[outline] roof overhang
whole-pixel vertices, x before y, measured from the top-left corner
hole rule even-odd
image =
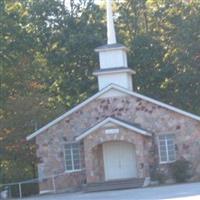
[[[93,75],[97,76],[98,75],[106,75],[120,73],[128,73],[133,74],[137,73],[133,70],[129,68],[125,67],[122,67],[118,68],[113,68],[103,69],[97,70],[93,72]]]
[[[74,112],[75,112],[92,101],[93,100],[99,97],[107,92],[112,89],[114,89],[120,92],[122,92],[131,96],[132,96],[143,99],[144,100],[151,103],[155,104],[164,108],[175,112],[188,117],[195,120],[200,121],[200,116],[195,115],[193,114],[177,108],[173,106],[163,103],[157,100],[151,98],[126,89],[120,86],[114,84],[110,84],[110,85],[105,88],[104,88],[94,95],[84,101],[76,106],[59,117],[49,123],[33,133],[26,138],[28,140],[30,140],[39,134],[43,132],[47,129],[71,114]]]
[[[94,132],[100,128],[105,126],[106,124],[111,123],[133,131],[139,134],[146,136],[151,136],[153,135],[149,132],[141,128],[137,127],[136,126],[136,125],[128,123],[124,121],[122,121],[118,119],[110,117],[107,118],[91,127],[85,131],[79,136],[76,139],[76,141],[79,141],[83,139],[90,134]]]
[[[123,50],[128,51],[128,48],[125,46],[119,43],[115,43],[117,44],[109,44],[98,47],[95,49],[95,52],[101,52],[113,50]]]

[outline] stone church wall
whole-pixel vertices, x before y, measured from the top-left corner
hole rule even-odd
[[[129,96],[125,96],[119,97],[97,99],[91,102],[77,111],[68,116],[64,119],[37,136],[36,141],[38,147],[37,150],[37,155],[40,159],[40,163],[38,166],[39,176],[42,177],[54,175],[64,172],[63,144],[66,142],[74,141],[76,137],[80,135],[85,130],[109,116],[121,119],[131,123],[139,124],[142,128],[150,131],[153,135],[152,145],[148,155],[145,156],[148,158],[150,168],[158,167],[166,171],[168,170],[168,165],[159,165],[158,162],[157,139],[158,135],[171,133],[176,135],[176,143],[177,159],[184,158],[192,163],[193,175],[192,180],[200,180],[200,122],[172,111],[163,108],[159,106],[141,99]],[[86,180],[86,176],[81,173],[80,177],[78,179],[80,180],[79,185]],[[77,175],[70,174],[69,176],[77,179]],[[65,187],[69,187],[67,183]]]

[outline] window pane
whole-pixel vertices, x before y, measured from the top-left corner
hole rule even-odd
[[[168,149],[174,149],[174,145],[168,145]]]
[[[165,140],[165,136],[159,136],[159,141],[160,155],[160,161],[162,162],[166,162],[167,160],[166,145]]]
[[[79,144],[77,143],[73,143],[72,146],[73,149],[78,148],[79,148]]]
[[[73,170],[72,164],[71,149],[71,144],[66,144],[65,147],[65,158],[66,170]]]
[[[71,149],[71,144],[65,144],[65,149]]]
[[[71,156],[71,150],[69,149],[70,150],[65,150],[65,156],[69,156],[67,157]]]
[[[65,158],[69,160],[71,160],[71,154],[65,154]]]
[[[80,160],[80,157],[79,156],[75,156],[74,155],[73,160]]]
[[[79,160],[74,160],[74,169],[80,169],[80,164]]]
[[[167,157],[167,153],[165,152],[160,152],[160,156],[163,157]]]
[[[167,142],[168,145],[173,145],[174,144],[173,139],[168,139]]]
[[[79,144],[77,144],[73,146],[73,156],[74,168],[75,170],[80,169],[80,149],[78,145]]]
[[[165,135],[161,135],[160,137],[159,135],[159,140],[165,140]]]
[[[73,170],[72,163],[70,162],[66,162],[66,169],[69,170]]]
[[[172,149],[168,150],[168,154],[174,154],[175,152],[173,147]]]
[[[71,150],[70,152],[70,148],[65,148],[65,150],[66,154],[70,154]]]
[[[175,159],[175,150],[174,137],[172,134],[169,139],[168,137],[167,146],[168,144],[168,160],[170,161],[174,161]]]
[[[75,151],[73,148],[73,155],[79,155],[79,150],[75,149]]]
[[[166,162],[167,160],[167,156],[165,155],[161,155],[161,159],[160,157],[161,162]]]
[[[81,168],[80,161],[80,149],[79,145],[81,144],[77,143],[74,143],[72,144],[67,144],[64,146],[65,150],[65,156],[66,170],[71,170],[69,171],[77,170]]]
[[[166,146],[160,146],[160,151],[165,151],[166,153]]]
[[[65,150],[65,158],[66,166],[67,166],[69,162],[71,165],[72,160],[71,155],[71,151],[67,150],[66,152]]]
[[[165,146],[165,141],[161,140],[160,139],[160,144],[161,146]]]
[[[66,166],[66,170],[70,171],[73,170],[72,166]]]
[[[80,169],[80,151],[79,146],[75,145],[77,146],[74,146],[73,151],[73,156],[74,170],[76,170]]]
[[[167,135],[166,137],[168,140],[172,140],[173,142],[174,138],[174,135],[170,134],[171,135]]]
[[[74,170],[80,170],[81,169],[79,163],[78,165],[74,165]]]
[[[70,161],[66,161],[66,166],[72,166],[72,162]]]
[[[159,136],[159,140],[160,156],[160,161],[163,162],[174,161],[175,159],[175,150],[174,139],[174,135],[170,134],[172,135],[165,135]]]

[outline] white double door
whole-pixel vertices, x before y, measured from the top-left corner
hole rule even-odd
[[[137,177],[136,162],[135,150],[133,145],[129,143],[125,142],[108,142],[103,144],[103,150],[104,164],[105,180],[121,179]]]

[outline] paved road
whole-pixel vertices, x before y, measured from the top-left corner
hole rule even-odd
[[[200,200],[200,183],[191,183],[189,184],[185,184],[166,186],[158,187],[146,188],[134,189],[126,190],[110,191],[106,192],[86,193],[80,193],[66,194],[46,195],[38,197],[34,197],[26,199],[27,200]]]

